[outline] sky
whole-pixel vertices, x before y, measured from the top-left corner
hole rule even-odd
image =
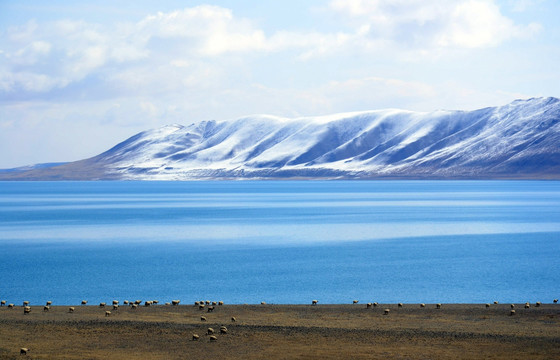
[[[170,124],[190,124],[206,120],[226,120],[254,114],[266,114],[288,117],[303,117],[355,111],[395,108],[417,111],[466,110],[506,104],[516,99],[545,96],[560,96],[560,0],[284,0],[132,1],[0,0],[0,169],[39,163],[73,161],[95,156],[138,132]]]

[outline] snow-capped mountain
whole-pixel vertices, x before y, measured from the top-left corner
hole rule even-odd
[[[171,125],[137,134],[96,157],[45,169],[37,169],[24,172],[3,174],[3,178],[83,179],[189,180],[194,179],[263,178],[560,178],[560,100],[555,98],[535,98],[527,100],[518,100],[504,106],[470,111],[439,111],[424,113],[399,110],[382,110],[290,119],[270,116],[250,116],[228,121],[205,121],[187,126]]]

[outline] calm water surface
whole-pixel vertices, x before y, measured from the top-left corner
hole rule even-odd
[[[432,181],[226,182],[0,182],[0,298],[17,303],[26,299],[38,305],[48,299],[57,304],[76,304],[84,298],[93,303],[115,299],[181,299],[187,303],[201,299],[222,300],[228,303],[309,303],[312,298],[324,303],[347,303],[354,299],[383,302],[486,302],[496,300],[507,302],[549,301],[560,296],[560,181]]]

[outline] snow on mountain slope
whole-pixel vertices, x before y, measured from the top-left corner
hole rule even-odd
[[[104,153],[93,158],[51,169],[50,178],[72,178],[71,173],[82,174],[78,178],[86,177],[117,179],[174,180],[227,178],[365,178],[388,177],[467,178],[498,178],[505,177],[560,178],[560,100],[555,98],[536,98],[515,101],[508,105],[471,111],[439,111],[424,113],[399,110],[383,110],[291,119],[270,116],[258,115],[227,121],[206,121],[185,126],[171,125],[137,134]]]

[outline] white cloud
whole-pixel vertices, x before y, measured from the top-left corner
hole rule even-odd
[[[509,39],[531,36],[540,31],[540,24],[517,25],[510,19],[502,14],[498,6],[491,0],[470,0],[450,1],[428,0],[331,0],[330,9],[344,16],[351,21],[362,26],[366,23],[371,29],[370,34],[371,38],[383,38],[405,46],[412,46],[430,48],[441,48],[452,47],[473,48],[495,46]]]

